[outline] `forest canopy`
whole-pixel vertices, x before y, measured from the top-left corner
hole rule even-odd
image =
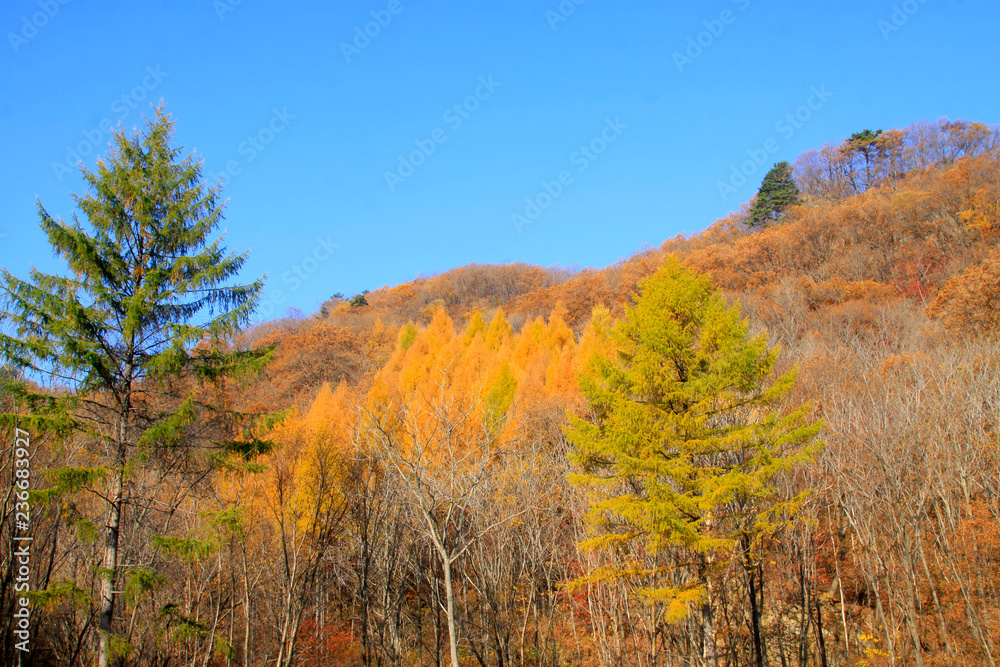
[[[1000,454],[1000,367],[995,326],[1000,298],[1000,131],[978,122],[942,120],[889,131],[864,129],[771,169],[754,199],[697,235],[674,238],[600,270],[476,264],[347,297],[339,292],[315,314],[252,324],[262,281],[240,276],[246,255],[228,252],[214,234],[223,216],[220,189],[203,179],[199,163],[172,144],[172,119],[161,110],[137,134],[117,133],[112,152],[83,175],[89,192],[76,198],[83,222],[54,219],[39,204],[39,223],[65,267],[65,275],[3,276],[2,429],[9,442],[31,442],[31,490],[17,496],[17,447],[3,449],[0,465],[15,483],[4,498],[0,537],[9,545],[22,533],[15,518],[31,498],[30,636],[34,665],[582,665],[994,665],[1000,640]],[[16,636],[17,564],[9,549],[0,564],[5,637]],[[7,642],[0,662],[15,664],[16,649]]]

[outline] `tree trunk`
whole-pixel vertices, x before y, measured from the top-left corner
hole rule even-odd
[[[243,658],[244,666],[250,665],[252,661],[250,653],[251,641],[251,601],[249,589],[250,584],[248,567],[245,544],[241,544],[241,549],[243,566],[244,582],[244,597],[245,619],[243,643]]]
[[[126,439],[127,435],[127,423],[130,409],[128,392],[123,398],[117,431],[115,459],[112,468],[108,494],[108,513],[106,526],[105,549],[101,579],[101,599],[99,621],[99,648],[98,663],[99,667],[110,667],[112,663],[112,650],[111,643],[115,605],[115,587],[118,569],[120,528],[124,494],[123,481],[127,455]]]
[[[710,602],[706,602],[702,607],[703,643],[702,650],[704,666],[708,667],[717,667],[717,659],[714,622],[712,608]]]
[[[748,582],[751,614],[752,635],[754,650],[755,667],[764,667],[763,648],[761,628],[761,620],[762,610],[761,606],[758,602],[758,592],[756,584],[756,576],[760,566],[752,567],[752,566],[745,569],[748,578]]]
[[[818,591],[812,596],[816,614],[817,637],[819,645],[819,653],[821,661],[821,667],[828,667],[828,662],[826,644],[823,629],[822,612]]]
[[[903,554],[905,570],[906,615],[907,625],[914,650],[914,658],[916,667],[924,667],[923,655],[921,642],[916,598],[917,594],[915,581],[914,552],[913,537],[910,531],[904,525],[903,530]]]
[[[708,580],[707,573],[703,566],[700,576],[701,583],[704,587],[706,592],[706,600],[702,606],[701,610],[702,622],[702,650],[703,664],[707,667],[717,667],[718,661],[717,657],[716,636],[712,604],[711,586]]]
[[[460,667],[457,650],[457,632],[454,593],[454,588],[452,578],[452,561],[444,554],[442,554],[443,569],[446,594],[446,603],[447,621],[449,634],[450,652],[452,667]]]

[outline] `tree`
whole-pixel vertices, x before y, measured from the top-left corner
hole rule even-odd
[[[324,570],[333,559],[330,553],[336,540],[343,533],[341,525],[347,508],[341,495],[345,480],[344,459],[352,425],[348,420],[351,414],[349,393],[345,384],[339,384],[335,392],[325,383],[308,412],[303,415],[294,414],[275,427],[271,436],[278,446],[265,460],[266,470],[257,484],[262,488],[252,499],[249,509],[263,512],[272,524],[271,553],[274,562],[280,563],[279,576],[280,601],[274,603],[274,614],[278,620],[280,641],[275,666],[289,667],[295,658],[303,619],[310,604],[324,589]],[[253,484],[249,476],[245,483]]]
[[[218,188],[201,183],[201,164],[171,145],[173,122],[160,106],[142,133],[115,132],[108,157],[98,160],[96,172],[81,169],[90,193],[74,200],[90,226],[54,218],[38,203],[40,226],[69,269],[69,276],[48,275],[33,269],[29,280],[20,280],[4,269],[0,283],[5,297],[4,313],[15,332],[0,335],[0,351],[22,368],[49,378],[67,391],[40,393],[21,386],[19,392],[33,410],[35,427],[59,424],[81,433],[91,444],[96,465],[88,470],[50,471],[50,477],[102,498],[103,518],[94,517],[103,534],[103,561],[100,577],[98,664],[104,667],[118,661],[126,643],[115,635],[116,599],[121,589],[123,529],[133,533],[143,520],[150,526],[155,507],[140,489],[144,471],[159,467],[151,493],[171,487],[164,478],[168,470],[199,468],[193,478],[185,479],[192,487],[219,456],[198,456],[200,444],[228,451],[264,447],[248,435],[237,445],[247,421],[227,410],[218,391],[226,379],[248,377],[259,371],[270,356],[271,348],[232,349],[226,343],[251,316],[263,286],[262,279],[243,285],[225,285],[241,269],[247,254],[228,254],[220,239],[208,238],[222,219]],[[171,523],[169,506],[157,526],[162,531]],[[224,416],[236,418],[228,432],[219,419]]]
[[[776,164],[765,176],[751,208],[747,221],[748,226],[755,227],[778,219],[787,207],[799,203],[799,191],[792,174],[792,169],[788,162],[783,161]]]
[[[363,307],[369,305],[365,296],[368,292],[366,289],[365,291],[352,297],[349,303],[351,309]]]
[[[768,537],[776,532],[801,497],[782,500],[775,482],[793,465],[809,458],[819,426],[809,421],[807,406],[785,413],[780,404],[794,387],[795,370],[774,378],[777,351],[768,347],[765,333],[751,337],[737,307],[728,307],[709,279],[686,269],[672,256],[654,276],[643,282],[639,296],[610,333],[618,351],[612,356],[595,355],[580,377],[581,390],[589,403],[590,417],[572,419],[567,433],[582,471],[572,479],[594,492],[589,518],[604,531],[581,544],[587,550],[626,551],[638,543],[645,554],[682,553],[685,557],[653,568],[636,559],[592,573],[591,580],[623,578],[648,584],[640,592],[650,602],[667,605],[667,619],[682,620],[692,608],[701,610],[702,657],[706,665],[716,665],[712,576],[737,558],[752,566]],[[758,613],[756,621],[757,665],[763,664]]]
[[[873,170],[873,162],[879,155],[882,143],[881,138],[883,134],[882,130],[873,131],[868,128],[861,132],[853,133],[845,143],[842,149],[848,157],[848,176],[857,193],[863,192],[874,185]],[[858,155],[862,156],[864,163],[864,181],[859,183],[854,174],[856,170],[853,163],[853,158]]]
[[[365,448],[376,453],[404,488],[415,515],[418,529],[432,545],[442,571],[451,667],[460,667],[458,644],[461,618],[457,602],[459,561],[492,529],[514,518],[506,515],[484,525],[476,520],[475,508],[482,505],[495,485],[496,469],[507,456],[515,412],[514,401],[517,383],[509,364],[499,356],[510,333],[501,312],[494,320],[495,327],[508,335],[497,336],[492,346],[487,340],[489,331],[480,329],[464,340],[455,333],[453,323],[443,309],[437,309],[429,326],[404,348],[401,339],[391,360],[375,378],[366,405],[362,406],[360,436]]]

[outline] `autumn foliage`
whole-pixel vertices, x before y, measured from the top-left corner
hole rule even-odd
[[[131,627],[130,644],[120,647],[131,664],[274,665],[761,665],[994,665],[1000,657],[1000,363],[996,335],[1000,306],[1000,144],[996,127],[946,120],[882,132],[864,132],[800,156],[792,170],[801,196],[765,225],[748,226],[749,203],[694,236],[674,238],[602,269],[471,265],[365,294],[365,306],[332,299],[317,314],[263,323],[226,342],[233,350],[276,344],[273,360],[258,380],[224,386],[224,403],[234,412],[268,411],[272,417],[218,460],[183,497],[143,479],[149,503],[175,507],[153,547],[128,552],[141,567],[130,573],[121,626]],[[93,620],[99,545],[68,490],[88,481],[51,478],[35,544],[52,554],[50,568],[37,574],[37,644],[43,664],[86,665]],[[39,466],[64,458],[82,470],[94,462],[83,442],[50,436],[41,444]]]

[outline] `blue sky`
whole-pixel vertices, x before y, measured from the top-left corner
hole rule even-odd
[[[944,117],[1000,123],[1000,5],[993,0],[853,1],[830,3],[748,0],[613,3],[588,0],[277,2],[225,0],[94,1],[6,0],[0,6],[0,244],[0,263],[22,277],[32,264],[49,273],[62,270],[37,227],[36,196],[50,212],[68,219],[74,212],[70,193],[84,191],[74,160],[90,165],[107,147],[109,125],[140,126],[151,102],[162,98],[177,122],[176,142],[204,158],[206,178],[225,177],[227,243],[231,249],[251,251],[246,278],[269,274],[265,302],[273,316],[292,306],[309,313],[334,292],[350,294],[471,263],[527,262],[547,266],[604,266],[679,233],[697,232],[751,197],[770,164],[866,128],[892,128]],[[765,164],[724,198],[718,184],[764,148]]]

